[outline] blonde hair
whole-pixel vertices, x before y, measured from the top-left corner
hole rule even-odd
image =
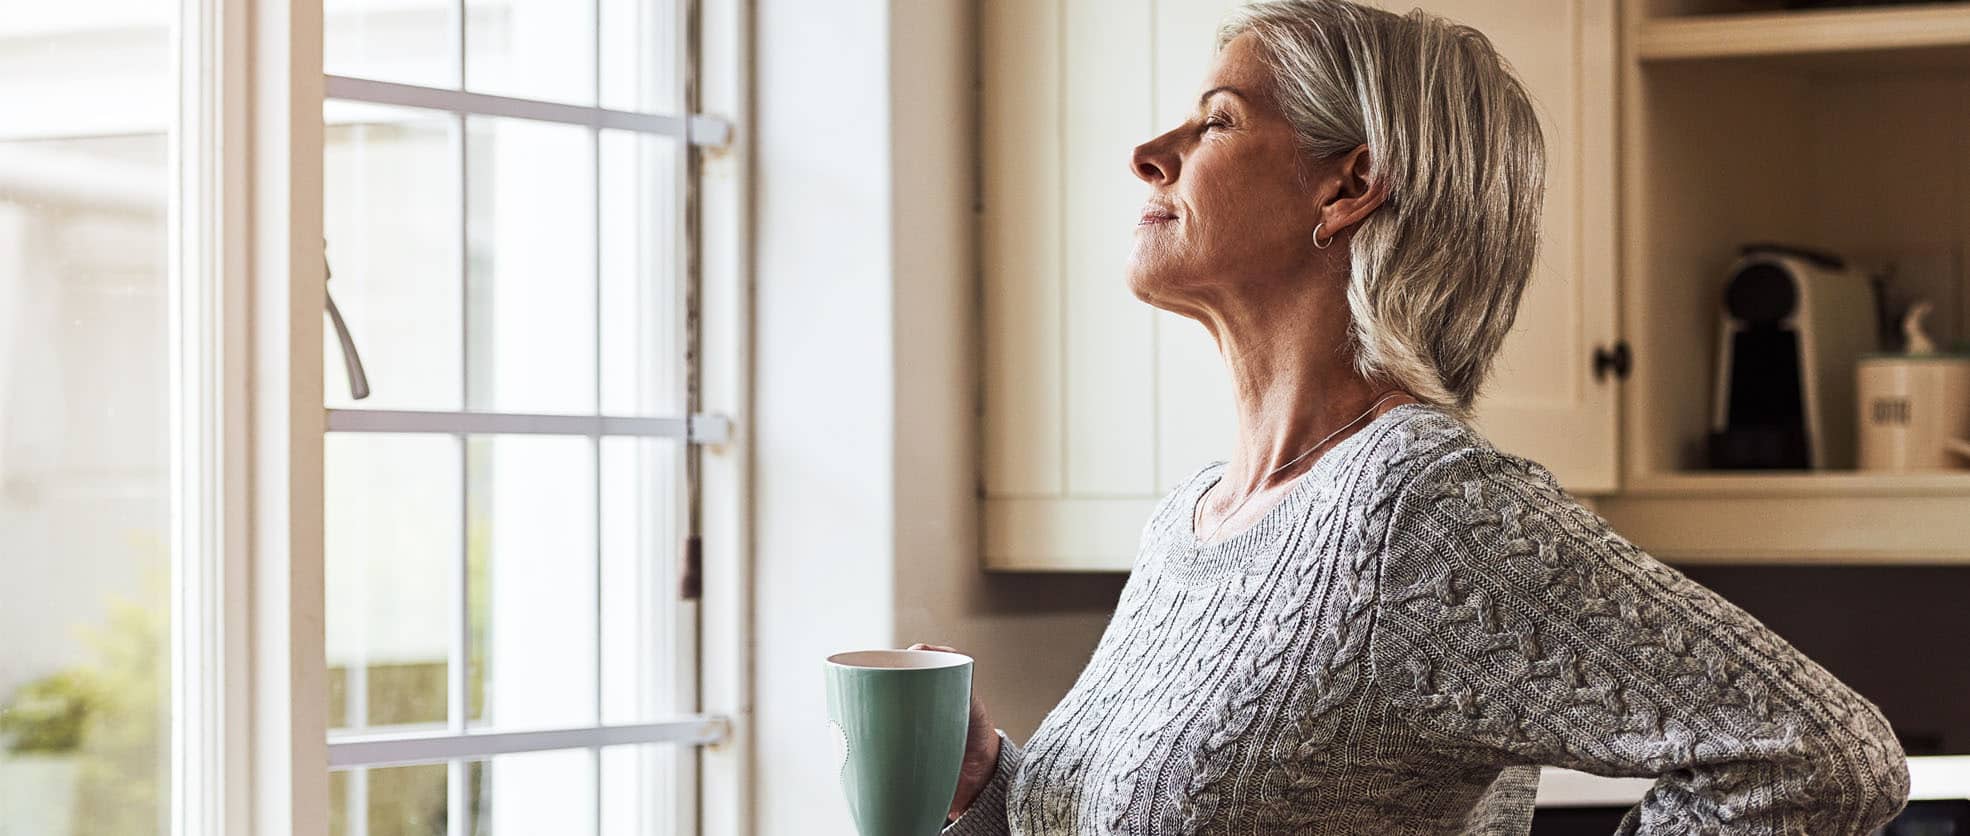
[[[1351,271],[1347,289],[1355,367],[1365,378],[1392,382],[1418,398],[1467,416],[1514,319],[1535,258],[1545,187],[1545,146],[1534,107],[1514,72],[1481,32],[1417,9],[1400,15],[1342,0],[1269,0],[1235,9],[1218,32],[1217,49],[1248,32],[1255,36],[1274,77],[1272,93],[1296,131],[1302,151],[1320,160],[1368,145],[1372,179],[1387,185],[1386,202],[1357,224],[1349,248]]]

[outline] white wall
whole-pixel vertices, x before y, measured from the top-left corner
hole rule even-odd
[[[1022,741],[1070,684],[1091,651],[1121,586],[1120,576],[987,576],[977,568],[976,293],[973,233],[974,7],[963,0],[874,0],[821,4],[795,0],[756,0],[754,217],[756,293],[754,367],[755,827],[757,833],[852,833],[826,739],[820,660],[833,651],[928,641],[958,646],[978,658],[976,687],[1007,731]]]
[[[891,280],[886,72],[887,4],[875,2],[815,3],[805,0],[759,0],[755,8],[755,362],[754,431],[755,723],[755,831],[761,834],[830,832],[851,833],[840,794],[829,775],[820,669],[827,653],[892,642],[891,596],[892,400]]]

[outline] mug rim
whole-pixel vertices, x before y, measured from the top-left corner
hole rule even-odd
[[[964,654],[945,651],[894,649],[871,649],[835,653],[826,658],[828,664],[844,668],[874,670],[935,670],[955,667],[974,662],[973,658]]]

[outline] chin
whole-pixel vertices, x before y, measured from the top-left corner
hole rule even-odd
[[[1139,264],[1132,260],[1128,266],[1127,275],[1127,283],[1130,290],[1137,299],[1153,306],[1162,307],[1157,301],[1166,295],[1166,285],[1156,271],[1145,265]]]
[[[1160,309],[1176,312],[1172,304],[1186,296],[1185,287],[1190,276],[1184,266],[1173,259],[1158,257],[1159,253],[1137,250],[1127,262],[1126,279],[1129,289],[1138,300]]]

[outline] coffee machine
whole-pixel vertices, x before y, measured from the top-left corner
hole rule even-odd
[[[1708,454],[1710,467],[1725,469],[1832,469],[1855,467],[1854,389],[1857,357],[1877,347],[1874,290],[1867,276],[1834,254],[1781,244],[1745,244],[1729,270],[1719,322],[1718,351]]]

